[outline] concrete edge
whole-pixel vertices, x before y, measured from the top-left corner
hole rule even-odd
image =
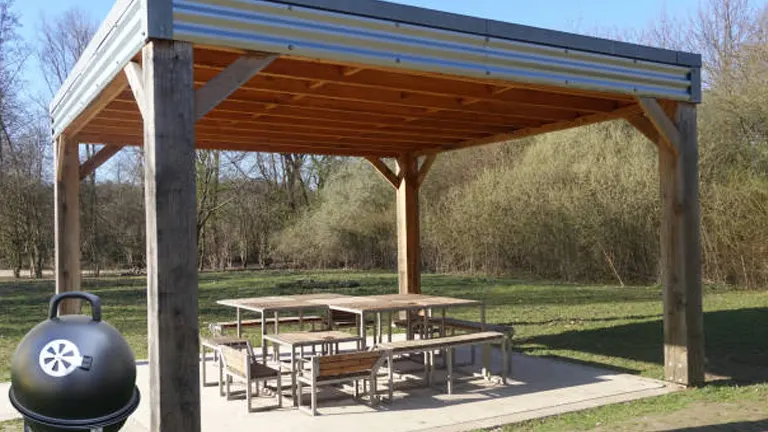
[[[626,402],[663,395],[682,390],[676,386],[668,386],[661,382],[660,387],[636,391],[621,393],[609,396],[600,397],[578,402],[565,404],[539,409],[525,411],[481,420],[459,423],[452,425],[417,430],[421,432],[462,432],[483,429],[490,429],[534,419],[540,419],[602,406],[606,405]]]

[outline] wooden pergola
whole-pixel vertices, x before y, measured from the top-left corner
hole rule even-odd
[[[51,104],[56,169],[56,292],[76,290],[80,287],[79,181],[126,146],[143,146],[145,158],[149,342],[153,430],[190,432],[200,430],[196,245],[195,149],[328,154],[365,157],[396,190],[399,286],[402,293],[420,293],[419,188],[438,153],[504,141],[617,119],[627,120],[658,146],[662,207],[661,250],[664,293],[664,365],[666,380],[693,386],[704,381],[696,105],[701,99],[701,56],[368,0],[119,0]],[[106,144],[94,157],[80,164],[77,145],[84,143]],[[396,161],[396,171],[383,162],[388,157]]]

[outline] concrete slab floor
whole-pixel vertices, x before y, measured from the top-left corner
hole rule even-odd
[[[266,427],[272,432],[307,430],[345,430],[364,427],[366,432],[421,431],[437,430],[460,431],[491,427],[588,408],[664,394],[678,389],[659,381],[613,371],[544,358],[515,354],[512,359],[513,371],[507,386],[472,377],[472,372],[479,372],[479,365],[458,368],[468,377],[456,383],[453,396],[445,394],[444,371],[435,371],[435,387],[425,387],[419,378],[423,375],[418,364],[406,361],[397,366],[412,371],[396,377],[394,400],[371,408],[365,399],[356,401],[347,393],[333,389],[323,391],[319,397],[319,416],[311,417],[293,407],[291,398],[285,397],[283,409],[247,414],[244,400],[228,400],[219,396],[217,387],[204,387],[201,392],[202,424],[204,431],[242,431]],[[143,397],[139,408],[129,420],[123,430],[129,432],[149,432],[149,367],[145,364],[139,364],[137,382]],[[8,384],[0,384],[0,421],[18,417],[7,399]],[[263,395],[254,399],[254,406],[274,404],[275,398]],[[495,348],[492,352],[492,372],[500,371],[500,353]],[[469,361],[469,349],[457,350],[457,363]],[[208,362],[208,380],[218,376],[214,366]],[[386,394],[386,380],[380,380],[379,393]]]

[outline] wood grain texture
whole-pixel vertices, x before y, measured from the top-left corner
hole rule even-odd
[[[56,167],[60,167],[61,174],[60,178],[55,179],[54,195],[55,207],[55,268],[56,294],[80,290],[81,285],[80,250],[80,221],[79,198],[80,186],[78,145],[74,143],[67,143],[66,136],[61,135],[54,146],[54,163]],[[70,314],[79,314],[81,309],[81,300],[66,300],[61,303],[59,313],[63,315]]]
[[[428,174],[437,158],[437,154],[429,154],[425,156],[425,157],[420,167],[417,179],[417,183],[418,187],[420,187]]]
[[[661,235],[661,253],[664,313],[664,368],[666,380],[691,386],[704,383],[704,352],[701,273],[700,222],[700,209],[698,183],[698,149],[695,105],[679,104],[676,116],[676,128],[680,138],[677,156],[666,146],[660,146],[659,161],[662,206]]]
[[[398,157],[398,175],[401,179],[397,192],[397,219],[399,294],[421,294],[420,259],[420,229],[418,185],[418,177],[419,169],[417,156],[413,154],[405,154]]]
[[[196,235],[195,136],[194,131],[195,116],[192,71],[193,52],[190,43],[154,40],[149,42],[143,51],[144,83],[147,113],[144,125],[145,181],[145,195],[147,242],[148,330],[149,336],[151,430],[160,431],[199,432],[201,427],[200,412],[198,306],[197,254]]]

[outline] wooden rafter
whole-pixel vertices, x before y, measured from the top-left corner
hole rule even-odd
[[[681,138],[680,134],[676,126],[656,99],[647,97],[639,97],[638,101],[648,119],[656,129],[663,140],[670,148],[675,155],[679,152]]]
[[[195,96],[196,118],[200,119],[233,93],[260,71],[273,62],[276,56],[272,55],[268,56],[245,55],[240,57],[217,75],[209,80],[197,91]]]
[[[90,121],[98,115],[102,109],[123,93],[128,87],[128,82],[126,78],[123,74],[118,74],[112,82],[101,93],[67,128],[64,133],[70,137],[75,137],[88,125]]]
[[[371,164],[382,176],[386,180],[396,189],[399,188],[402,178],[394,173],[380,158],[374,157],[365,157]]]
[[[527,128],[500,134],[480,139],[472,140],[461,143],[456,146],[445,146],[446,149],[464,148],[473,146],[489,144],[513,140],[540,134],[564,130],[576,127],[608,121],[623,118],[639,113],[642,109],[636,105],[631,105],[616,110],[612,112],[580,117],[573,120],[546,124],[538,127]]]
[[[123,146],[111,145],[110,146],[106,146],[101,149],[89,159],[81,164],[79,170],[79,175],[80,181],[84,179],[90,174],[116,154],[123,148]]]
[[[362,89],[358,87],[342,85],[325,86],[310,90],[311,82],[282,77],[276,77],[259,74],[242,86],[236,93],[236,99],[261,101],[276,97],[292,98],[296,96],[359,102],[364,102],[368,104],[385,105],[419,108],[430,110],[493,114],[515,116],[524,116],[532,119],[551,120],[563,120],[577,116],[580,111],[573,109],[566,110],[546,106],[524,105],[514,101],[507,102],[477,99],[476,103],[466,104],[467,98],[456,97],[455,95],[436,95],[413,91],[405,91],[388,88]],[[216,71],[198,70],[195,75],[197,85],[203,84],[213,77]],[[616,108],[616,103],[612,103],[607,107],[610,111]]]

